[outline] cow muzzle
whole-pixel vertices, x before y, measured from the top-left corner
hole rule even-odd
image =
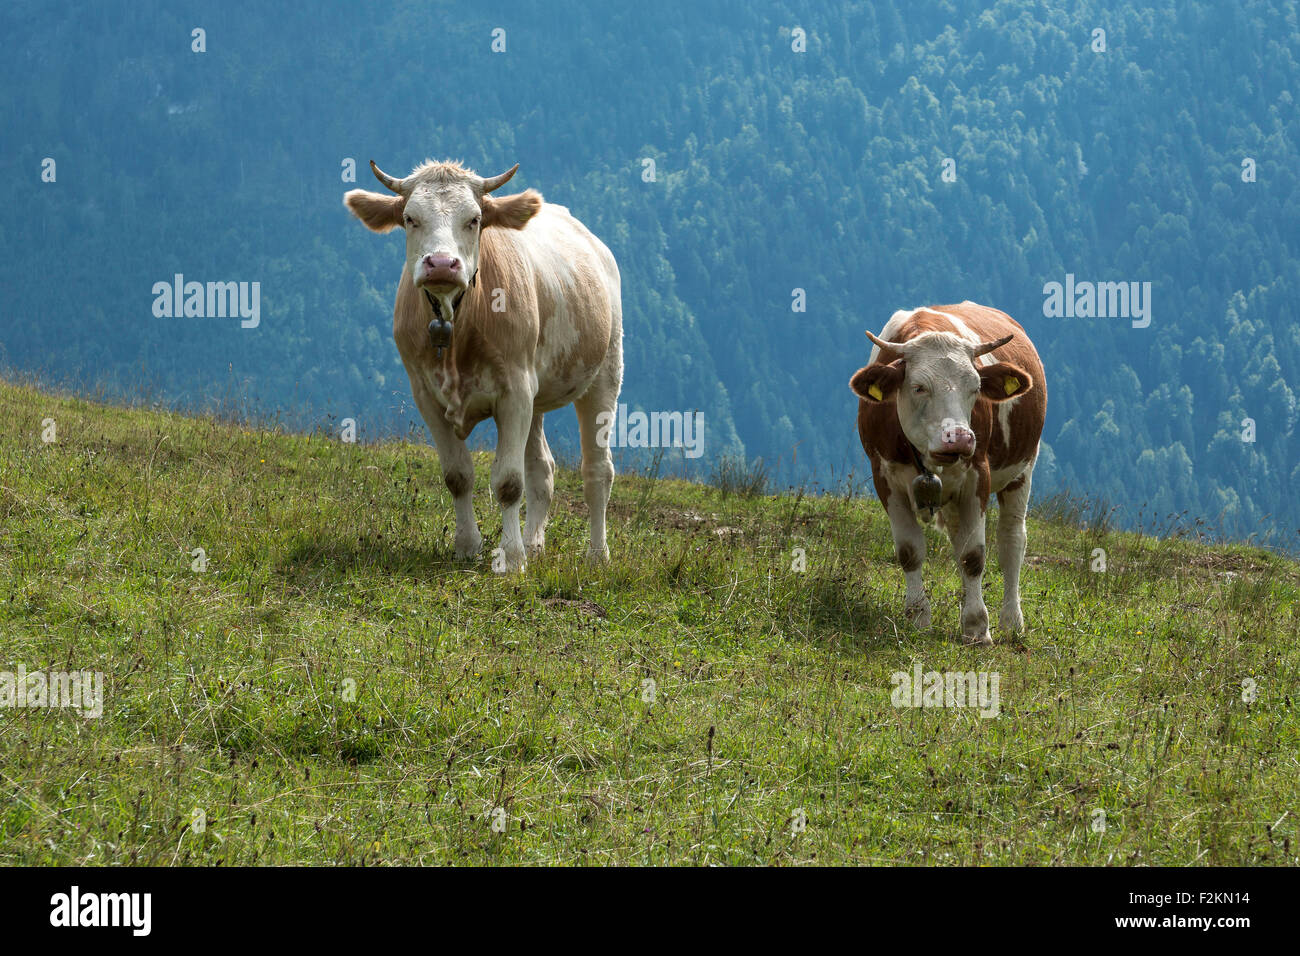
[[[940,464],[951,464],[961,459],[968,459],[974,454],[976,447],[976,439],[972,430],[965,425],[949,424],[941,430],[939,443],[928,450],[929,458]]]
[[[419,260],[416,272],[416,285],[427,290],[440,291],[447,291],[466,288],[468,284],[467,274],[460,259],[452,256],[440,254],[427,254]]]

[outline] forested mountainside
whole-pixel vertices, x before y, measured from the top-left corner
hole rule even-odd
[[[698,463],[670,452],[664,466],[707,471],[723,459],[763,459],[778,480],[829,484],[866,475],[847,378],[869,355],[863,329],[879,330],[895,309],[971,299],[1004,309],[1023,323],[1045,360],[1051,397],[1037,492],[1069,488],[1120,505],[1127,520],[1181,514],[1294,548],[1300,517],[1296,387],[1300,384],[1300,207],[1296,93],[1300,39],[1296,2],[1024,3],[925,2],[606,5],[571,2],[324,4],[276,8],[254,3],[59,3],[12,0],[0,9],[4,202],[0,210],[0,364],[82,390],[151,391],[173,405],[196,408],[224,398],[305,426],[354,417],[364,438],[405,431],[418,420],[389,330],[403,240],[369,234],[341,206],[346,189],[372,186],[367,159],[400,176],[425,157],[457,157],[486,175],[522,164],[509,189],[533,187],[574,212],[613,249],[622,269],[626,335],[625,400],[630,410],[700,410],[707,429]],[[158,317],[154,287],[182,274],[186,281],[259,283],[257,325],[236,318]],[[1055,314],[1049,287],[1121,282],[1138,293],[1126,315],[1090,316],[1083,296]],[[553,416],[554,446],[576,445],[569,412]]]

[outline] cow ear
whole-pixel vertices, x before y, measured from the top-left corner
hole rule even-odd
[[[1008,363],[996,363],[978,369],[981,385],[981,394],[995,402],[999,402],[1022,395],[1032,389],[1034,384],[1031,376],[1019,367]]]
[[[499,227],[522,229],[541,209],[543,202],[541,194],[534,190],[530,189],[521,193],[502,197],[494,197],[485,195],[482,199],[482,228]]]
[[[851,379],[849,384],[852,391],[862,399],[870,403],[886,403],[894,401],[898,390],[904,381],[905,371],[905,364],[903,360],[898,360],[888,365],[872,364],[858,370]]]
[[[345,193],[344,202],[348,209],[368,228],[373,231],[383,233],[401,225],[405,201],[404,197],[396,195],[388,195],[357,189]]]

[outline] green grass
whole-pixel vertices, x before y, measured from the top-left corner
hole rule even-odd
[[[451,506],[431,447],[400,443],[359,446],[141,409],[113,408],[0,383],[0,669],[89,669],[105,673],[105,713],[96,721],[66,710],[0,710],[0,864],[831,863],[1297,864],[1300,725],[1296,709],[1300,566],[1262,549],[1153,540],[1090,523],[1031,520],[1023,588],[1027,635],[980,649],[959,643],[958,576],[934,531],[926,573],[936,619],[928,632],[907,627],[886,518],[873,498],[769,496],[620,474],[610,508],[610,565],[585,565],[586,513],[576,473],[559,473],[547,555],[511,577],[453,562]],[[1001,716],[985,720],[969,709],[892,707],[890,673],[923,668],[1000,673]],[[480,455],[477,506],[490,547],[500,530]],[[985,596],[995,619],[1002,588],[993,560]],[[1107,550],[1107,573],[1088,570],[1096,547]],[[807,573],[791,572],[794,548],[806,549]],[[193,549],[206,549],[208,571],[191,571]],[[40,439],[45,418],[56,420],[57,443]],[[1257,700],[1242,702],[1243,679],[1256,681]],[[505,809],[506,832],[491,829],[495,808]],[[655,702],[642,701],[644,680],[656,682]],[[1104,809],[1105,833],[1089,828]]]

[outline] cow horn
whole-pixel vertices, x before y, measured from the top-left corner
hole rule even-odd
[[[1014,332],[996,340],[979,344],[974,348],[973,357],[977,357],[993,351],[1009,343],[1014,337]]]
[[[868,330],[865,333],[872,343],[879,347],[882,350],[891,349],[900,352],[904,350],[906,343],[893,343],[885,341],[877,337]]]
[[[372,159],[369,163],[373,173],[379,182],[394,193],[402,194],[403,180],[396,179],[383,172],[375,163]]]
[[[484,195],[492,192],[503,185],[510,180],[519,168],[519,164],[517,163],[507,171],[497,176],[485,179],[482,182],[481,190]]]

